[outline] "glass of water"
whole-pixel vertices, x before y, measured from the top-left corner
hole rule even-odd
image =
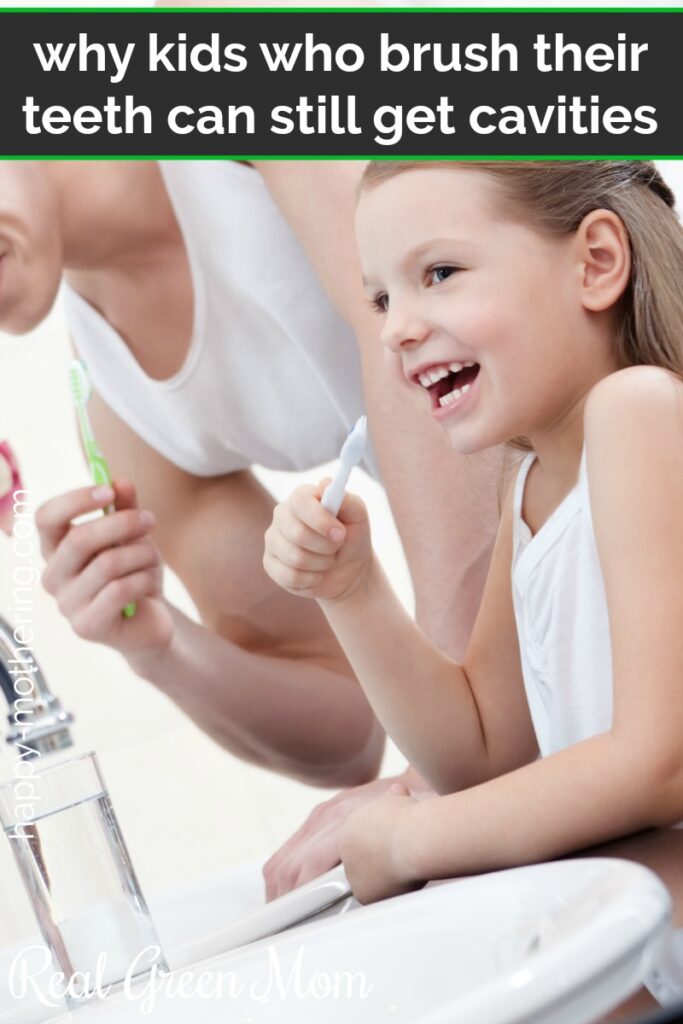
[[[0,786],[0,821],[10,842],[44,938],[57,969],[65,975],[65,1001],[72,1006],[93,995],[148,975],[152,968],[168,970],[158,939],[120,830],[95,754],[89,753],[44,769],[33,761],[33,771]]]

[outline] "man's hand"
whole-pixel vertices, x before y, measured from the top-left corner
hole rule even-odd
[[[149,537],[155,521],[152,513],[138,510],[134,486],[121,480],[112,488],[82,488],[50,500],[40,507],[35,517],[46,565],[42,579],[45,590],[55,598],[60,610],[79,637],[110,646],[126,656],[148,656],[163,652],[169,645],[173,629],[172,618],[162,596],[162,564],[160,554]],[[75,519],[114,504],[117,511],[76,524]],[[130,602],[136,602],[137,609],[134,618],[123,618],[122,609]]]

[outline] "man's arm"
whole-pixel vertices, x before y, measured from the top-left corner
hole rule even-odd
[[[383,750],[383,735],[345,658],[318,608],[286,595],[269,580],[262,568],[263,535],[272,517],[273,501],[248,471],[208,479],[191,476],[169,463],[131,431],[97,395],[88,405],[95,431],[107,455],[114,476],[135,480],[142,507],[152,510],[157,521],[154,537],[164,559],[186,586],[205,625],[200,626],[173,609],[175,629],[171,646],[164,656],[138,660],[132,667],[168,695],[206,731],[236,755],[311,783],[333,786],[354,785],[375,777]]]

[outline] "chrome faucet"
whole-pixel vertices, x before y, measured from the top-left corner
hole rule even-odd
[[[69,747],[74,743],[69,729],[74,717],[68,712],[64,711],[58,698],[49,691],[45,678],[40,667],[27,647],[17,645],[13,630],[7,621],[0,616],[0,687],[9,707],[7,742],[16,747],[21,746],[22,756],[28,759]],[[26,680],[33,682],[31,687],[27,686]]]

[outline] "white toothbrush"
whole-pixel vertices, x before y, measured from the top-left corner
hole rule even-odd
[[[367,417],[362,415],[351,430],[344,443],[339,456],[339,464],[335,475],[322,496],[321,503],[324,508],[336,516],[342,503],[346,486],[352,469],[360,463],[365,453],[367,442]]]

